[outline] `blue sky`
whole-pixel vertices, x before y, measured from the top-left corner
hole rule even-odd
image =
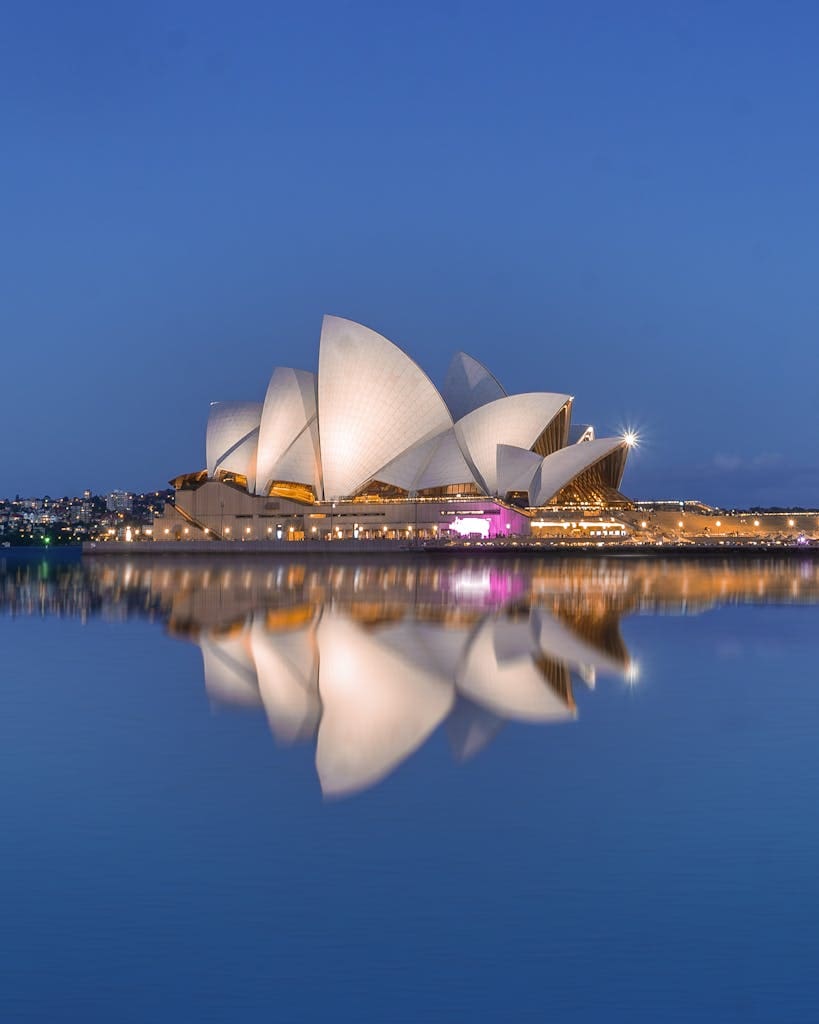
[[[452,351],[462,348],[490,364],[509,390],[559,390],[576,395],[575,415],[606,433],[636,424],[646,440],[626,473],[625,491],[639,497],[696,497],[723,504],[785,503],[819,505],[817,266],[819,262],[819,134],[817,127],[819,13],[813,4],[694,3],[450,4],[88,3],[17,4],[6,12],[0,47],[0,353],[0,494],[151,488],[204,462],[204,426],[210,400],[261,397],[275,364],[313,368],[322,312],[357,318],[397,341],[440,380]]]

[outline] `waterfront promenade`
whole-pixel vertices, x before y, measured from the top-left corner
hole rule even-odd
[[[408,540],[384,540],[346,539],[330,541],[229,541],[129,542],[115,541],[82,544],[82,556],[167,556],[220,555],[235,557],[256,556],[299,557],[305,555],[324,555],[445,554],[452,555],[460,553],[500,555],[576,556],[592,557],[625,556],[648,558],[687,557],[787,557],[792,556],[819,557],[819,544],[792,542],[750,542],[736,541],[677,544],[555,542],[548,540],[504,539],[451,542]]]

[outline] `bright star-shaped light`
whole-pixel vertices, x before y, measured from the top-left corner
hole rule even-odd
[[[636,432],[632,430],[626,430],[623,435],[623,440],[628,447],[636,447],[639,442],[639,438]]]

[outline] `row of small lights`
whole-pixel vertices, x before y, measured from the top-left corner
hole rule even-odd
[[[789,518],[788,522],[788,526],[792,528],[795,526],[795,520]],[[641,528],[646,529],[648,526],[648,522],[644,519],[641,523]],[[678,520],[678,528],[684,528],[684,520]],[[722,521],[718,519],[714,524],[718,528],[722,526]],[[756,519],[752,523],[756,527],[760,527],[760,520]]]

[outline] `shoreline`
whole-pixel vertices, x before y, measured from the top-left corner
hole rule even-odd
[[[121,542],[107,542],[100,544],[84,544],[81,549],[71,548],[85,559],[112,556],[155,557],[159,556],[184,557],[220,557],[231,558],[272,556],[294,558],[309,556],[321,557],[405,555],[443,556],[577,558],[667,559],[732,558],[788,558],[819,559],[819,545],[782,544],[650,545],[609,544],[604,545],[498,544],[489,543],[408,545],[396,542],[365,541],[301,542],[251,541],[242,543],[209,541],[133,543]],[[22,548],[6,550],[26,551]]]
[[[765,559],[794,559],[819,560],[819,545],[644,545],[610,544],[605,545],[495,544],[490,543],[447,545],[436,544],[410,545],[394,542],[362,541],[306,542],[201,542],[139,543],[112,542],[54,547],[19,546],[0,549],[0,566],[6,560],[20,563],[46,560],[53,562],[112,557],[161,558],[201,558],[238,559],[276,556],[291,559],[305,557],[325,559],[355,557],[398,556],[501,558],[588,559],[615,558],[625,560]]]

